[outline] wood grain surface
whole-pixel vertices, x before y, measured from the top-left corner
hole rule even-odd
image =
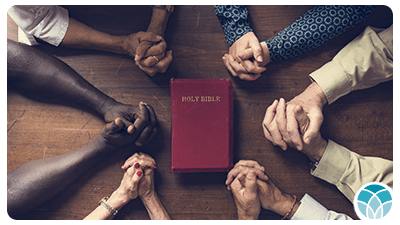
[[[214,7],[209,5],[177,6],[170,18],[165,37],[169,49],[173,50],[173,61],[166,73],[150,77],[136,67],[131,57],[104,52],[53,47],[43,43],[38,48],[57,57],[69,65],[94,86],[118,101],[135,105],[142,101],[154,106],[159,122],[159,132],[151,143],[141,147],[127,146],[117,151],[110,157],[88,171],[64,191],[46,203],[19,218],[22,219],[58,220],[63,219],[82,219],[96,207],[100,199],[111,194],[119,185],[123,175],[120,167],[129,156],[138,151],[149,153],[159,165],[155,173],[156,190],[172,219],[185,220],[222,220],[237,219],[236,208],[231,194],[224,185],[227,173],[205,173],[171,174],[169,170],[170,162],[171,108],[169,82],[170,78],[194,78],[231,79],[233,83],[234,101],[234,164],[241,159],[256,160],[266,168],[266,172],[281,190],[301,198],[307,192],[327,208],[357,218],[352,205],[334,186],[310,175],[309,158],[294,149],[283,151],[264,138],[261,125],[267,107],[276,99],[283,98],[290,100],[305,89],[310,83],[309,74],[323,65],[368,25],[385,28],[393,23],[391,8],[380,6],[363,21],[343,34],[315,49],[296,58],[270,63],[260,79],[253,82],[242,81],[231,76],[224,66],[221,57],[229,50],[220,23],[214,12]],[[83,146],[97,137],[104,122],[98,115],[78,108],[73,108],[56,101],[44,102],[21,94],[9,85],[7,95],[7,173],[22,164],[33,160],[65,154]],[[393,82],[386,82],[369,89],[353,92],[324,108],[323,137],[331,139],[362,155],[375,156],[393,160]],[[96,29],[112,34],[120,35],[146,30],[151,16],[151,8],[147,6],[66,6],[72,17]],[[250,22],[260,41],[271,38],[314,6],[266,6],[249,6]],[[140,199],[132,201],[122,209],[115,219],[150,219]],[[8,38],[15,40],[17,36],[15,24],[8,18]],[[259,219],[280,219],[279,215],[262,209]]]

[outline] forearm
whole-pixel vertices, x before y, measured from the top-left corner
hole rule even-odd
[[[126,36],[116,36],[105,33],[94,29],[72,18],[70,18],[68,29],[64,38],[60,45],[61,46],[73,48],[88,49],[112,52],[122,54],[129,54],[125,50],[124,45],[124,41],[126,38]]]
[[[7,201],[8,213],[12,216],[18,215],[26,212],[40,205],[60,192],[75,181],[79,177],[94,165],[99,163],[109,155],[115,148],[105,143],[103,139],[99,137],[94,140],[85,146],[69,153],[53,157],[33,161],[23,164],[7,174]]]
[[[156,193],[153,197],[147,198],[141,198],[144,205],[145,206],[151,220],[170,220],[169,214],[167,212],[161,202],[161,201]]]
[[[163,37],[164,37],[165,32],[170,14],[173,12],[173,6],[167,6],[169,7],[169,11],[160,7],[153,6],[152,9],[152,17],[149,25],[147,29],[148,32],[152,32]]]
[[[79,74],[66,64],[58,59],[36,49],[22,44],[7,40],[7,82],[32,97],[39,97],[45,100],[51,100],[56,99],[64,104],[71,104],[83,108],[88,108],[104,115],[103,108],[104,104],[115,104],[115,101],[96,88],[80,76]]]

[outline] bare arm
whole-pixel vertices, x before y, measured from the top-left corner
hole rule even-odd
[[[63,62],[52,56],[26,45],[7,40],[7,82],[26,94],[30,96],[37,96],[47,100],[53,99],[58,101],[63,104],[68,104],[73,105],[79,108],[90,109],[102,116],[106,122],[111,122],[118,117],[121,118],[124,124],[124,128],[129,133],[133,133],[136,128],[132,125],[139,115],[139,107],[120,103],[103,93],[80,76],[76,71]],[[156,132],[157,119],[154,111],[151,106],[145,104],[144,109],[147,120],[142,121],[143,125],[139,129],[146,129],[152,132],[145,132],[140,137],[139,144],[144,144],[151,140]]]
[[[106,124],[97,138],[85,146],[69,153],[53,157],[33,161],[23,164],[7,174],[7,202],[8,212],[11,217],[24,213],[38,206],[53,197],[75,181],[79,177],[94,165],[98,164],[114,151],[124,145],[131,143],[135,138],[130,137],[137,134],[129,134],[121,130],[122,126],[122,119],[117,119],[112,123]]]

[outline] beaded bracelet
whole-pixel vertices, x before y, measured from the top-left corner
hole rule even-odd
[[[105,207],[112,215],[116,216],[118,212],[119,211],[115,209],[110,205],[109,205],[107,201],[108,199],[108,197],[106,197],[102,198],[99,202],[99,205],[101,205]]]
[[[297,196],[293,196],[294,198],[294,200],[291,208],[289,212],[286,213],[282,219],[283,220],[287,218],[293,210],[296,203],[297,198],[295,197]]]

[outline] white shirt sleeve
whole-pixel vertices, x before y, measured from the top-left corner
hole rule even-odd
[[[291,220],[352,220],[352,218],[344,214],[337,213],[333,211],[329,210],[328,210],[309,195],[307,194],[306,193],[300,201],[301,203],[299,207],[295,213],[292,217]]]
[[[57,46],[61,43],[66,33],[69,23],[69,16],[67,10],[59,6],[30,6],[25,5],[21,6],[15,6],[11,7],[8,11],[8,15],[14,20],[18,27],[18,41],[29,45],[33,45],[37,44],[35,38],[40,39],[52,45]]]

